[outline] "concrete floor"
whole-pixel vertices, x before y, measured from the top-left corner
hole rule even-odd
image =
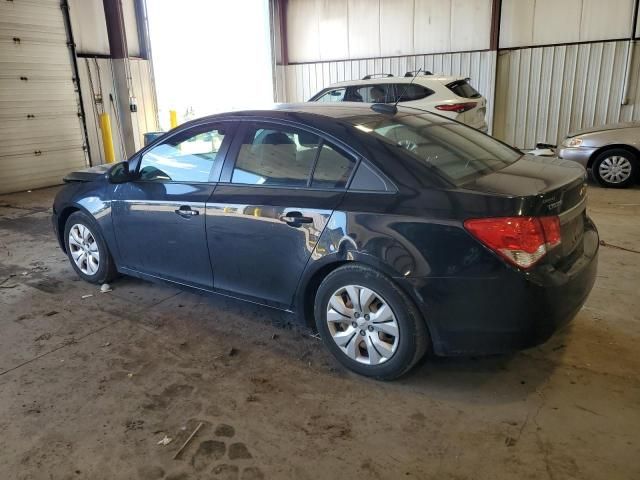
[[[287,315],[230,300],[196,295],[128,278],[117,280],[109,294],[78,280],[53,238],[49,223],[49,207],[56,188],[0,197],[0,359],[0,478],[53,479],[331,478],[578,479],[640,479],[640,254],[603,246],[597,283],[586,305],[571,324],[543,346],[513,355],[480,359],[430,359],[401,381],[381,383],[360,378],[336,367],[317,339],[289,325]],[[640,252],[640,189],[617,191],[591,187],[589,210],[606,242]],[[173,455],[199,422],[205,423],[183,455],[174,461]],[[173,440],[167,445],[157,444],[165,435]]]

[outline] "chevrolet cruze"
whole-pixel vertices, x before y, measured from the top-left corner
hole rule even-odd
[[[100,284],[122,274],[237,298],[296,313],[301,322],[317,329],[329,351],[346,367],[360,374],[388,380],[407,372],[427,351],[437,355],[465,355],[507,352],[541,343],[579,311],[595,282],[599,235],[586,210],[585,169],[576,163],[528,156],[482,133],[445,117],[404,107],[311,103],[281,106],[272,110],[228,113],[194,120],[169,132],[124,162],[69,174],[53,205],[53,224],[58,240],[80,278]]]

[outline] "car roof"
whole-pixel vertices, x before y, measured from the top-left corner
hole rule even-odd
[[[450,76],[439,74],[433,75],[419,75],[416,77],[410,76],[412,77],[381,77],[364,80],[356,80],[344,81],[331,84],[327,88],[346,86],[363,85],[387,83],[409,83],[413,82],[418,84],[427,86],[435,82],[445,85],[456,81],[465,80],[467,77],[457,76]]]
[[[354,117],[371,116],[380,116],[385,115],[372,110],[370,103],[354,102],[337,102],[333,103],[325,102],[304,102],[300,103],[288,103],[275,104],[270,108],[251,110],[234,111],[212,115],[194,120],[188,123],[198,123],[204,120],[217,120],[227,117],[261,117],[266,119],[270,118],[274,119],[313,120],[313,117],[324,117],[332,119],[349,119]],[[398,115],[411,115],[422,114],[440,118],[440,116],[427,111],[416,108],[397,105]]]

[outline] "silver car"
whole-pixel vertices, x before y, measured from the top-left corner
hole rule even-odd
[[[640,169],[640,123],[635,123],[620,123],[586,129],[569,135],[558,149],[557,155],[561,158],[578,162],[591,171],[593,178],[605,187],[623,188],[627,187],[637,180]]]

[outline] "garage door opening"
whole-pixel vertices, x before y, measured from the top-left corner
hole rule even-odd
[[[179,124],[193,118],[225,111],[265,107],[273,102],[273,75],[268,0],[244,0],[240,2],[187,0],[177,3],[158,0],[148,0],[149,26],[159,110],[160,124],[165,129],[170,128],[170,110],[176,110]]]

